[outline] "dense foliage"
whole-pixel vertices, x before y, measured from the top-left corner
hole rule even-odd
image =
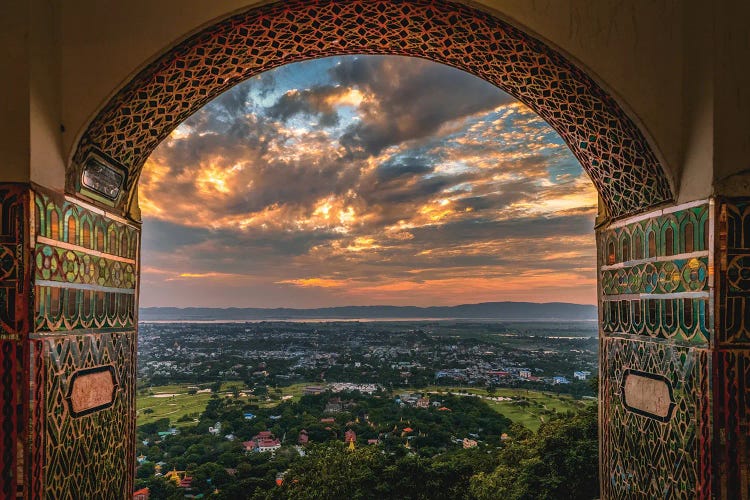
[[[158,436],[171,425],[167,418],[139,427],[139,453],[147,458],[138,468],[138,487],[148,486],[154,499],[183,498],[185,491],[162,477],[154,476],[155,464],[160,463],[163,472],[174,469],[187,471],[193,480],[191,493],[226,499],[337,499],[344,498],[517,499],[596,498],[598,494],[596,409],[592,407],[577,414],[557,417],[542,425],[538,433],[533,433],[496,413],[478,398],[442,395],[440,403],[452,411],[399,405],[391,394],[381,393],[370,396],[351,393],[342,396],[346,408],[333,415],[324,413],[324,407],[332,395],[304,396],[297,402],[285,401],[274,407],[264,408],[233,398],[212,398],[196,425],[183,427],[178,435]],[[282,439],[284,446],[274,454],[245,452],[241,442],[266,428]],[[343,432],[348,429],[357,431],[357,448],[351,451],[343,442]],[[304,447],[293,447],[302,428],[308,432],[311,442]],[[479,441],[478,447],[463,449],[459,440],[470,435]],[[206,431],[218,421],[222,425],[221,435],[212,435]],[[320,422],[322,416],[333,417],[335,422]],[[251,411],[256,417],[246,420],[243,414]],[[366,445],[367,439],[379,439],[378,444]],[[283,473],[283,484],[279,487],[276,481]],[[228,433],[235,435],[233,441],[225,438]],[[508,433],[509,439],[501,440],[502,433]],[[413,432],[403,432],[407,425]]]
[[[517,433],[517,438],[511,441],[497,454],[498,464],[492,472],[480,472],[471,479],[471,498],[484,499],[495,499],[500,498],[518,500],[549,499],[577,499],[586,500],[599,497],[598,473],[598,434],[596,406],[592,405],[575,416],[555,419],[542,426],[537,433]]]

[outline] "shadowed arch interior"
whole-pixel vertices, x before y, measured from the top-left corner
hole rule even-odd
[[[425,58],[467,71],[501,88],[534,110],[560,134],[595,184],[610,215],[615,218],[637,213],[670,201],[674,198],[665,170],[641,131],[613,98],[580,69],[551,47],[489,14],[467,6],[441,0],[405,2],[387,1],[344,1],[298,0],[271,4],[234,15],[203,30],[173,47],[133,78],[101,110],[82,135],[74,153],[67,180],[67,191],[81,194],[81,169],[90,154],[98,154],[124,168],[126,189],[114,207],[125,213],[133,200],[141,167],[155,147],[182,121],[214,97],[243,80],[283,64],[327,56],[350,54],[391,54]]]

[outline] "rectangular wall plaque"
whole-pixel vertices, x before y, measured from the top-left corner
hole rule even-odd
[[[675,406],[671,383],[663,376],[651,373],[627,369],[624,373],[621,391],[625,408],[637,414],[663,422],[670,421]]]
[[[113,405],[117,387],[114,368],[111,364],[77,371],[72,375],[68,394],[66,398],[72,416],[79,417],[108,408]]]

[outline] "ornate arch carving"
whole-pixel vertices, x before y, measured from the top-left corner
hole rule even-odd
[[[247,78],[281,65],[319,57],[348,54],[388,54],[421,57],[462,69],[498,86],[534,110],[561,135],[596,186],[611,216],[616,218],[646,210],[674,199],[666,173],[646,138],[611,95],[604,91],[592,78],[548,45],[491,15],[471,7],[442,0],[397,1],[393,0],[290,0],[254,8],[221,21],[179,43],[141,71],[108,102],[88,126],[77,146],[68,172],[67,191],[81,194],[82,167],[93,153],[122,169],[124,188],[111,204],[125,212],[135,192],[140,169],[154,148],[184,119],[222,92]]]

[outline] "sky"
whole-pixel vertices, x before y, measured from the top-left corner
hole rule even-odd
[[[317,307],[351,305],[448,305],[494,301],[596,303],[594,219],[597,199],[593,185],[558,134],[530,109],[492,85],[465,72],[425,60],[395,56],[341,56],[285,65],[247,80],[214,99],[180,125],[152,154],[143,170],[138,192],[143,215],[141,306],[214,307]]]

